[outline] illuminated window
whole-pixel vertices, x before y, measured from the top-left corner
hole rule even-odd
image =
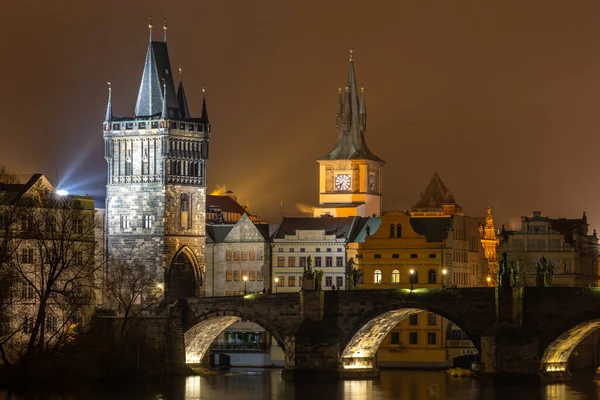
[[[242,252],[241,255],[241,260],[243,261],[247,261],[248,259],[248,253],[246,252]]]
[[[290,287],[294,287],[295,285],[295,276],[289,276],[288,279],[288,286]]]
[[[325,276],[325,286],[327,287],[331,287],[332,285],[332,278],[331,276],[327,276],[326,278]]]
[[[234,271],[234,281],[240,281],[240,271]]]
[[[258,271],[257,274],[257,281],[263,281],[263,273],[262,271]]]
[[[226,296],[231,296],[232,295],[232,291],[226,291],[226,295],[225,293]]]
[[[148,229],[153,227],[154,217],[153,215],[146,214],[145,216],[144,214],[143,227],[147,229]]]
[[[288,258],[288,266],[291,267],[295,267],[295,257],[291,256],[289,257]]]
[[[232,271],[226,271],[226,281],[232,281]]]
[[[374,275],[374,283],[379,284],[381,284],[382,278],[382,272],[379,270],[375,270]]]
[[[284,267],[285,265],[285,258],[283,257],[278,257],[277,260],[277,266],[280,267]]]
[[[240,253],[239,251],[235,251],[233,254],[233,261],[240,261]]]
[[[249,280],[252,281],[256,281],[256,271],[249,271]]]
[[[256,252],[252,251],[250,252],[249,253],[249,260],[251,261],[255,261],[256,259]]]
[[[393,270],[392,275],[392,283],[400,283],[400,272],[397,270]]]
[[[248,271],[242,271],[242,280],[244,280],[244,278],[248,279]]]
[[[181,209],[180,218],[180,225],[182,229],[186,229],[190,227],[190,215],[191,217],[190,208],[190,199],[188,193],[182,193],[180,199],[180,211]]]
[[[281,287],[285,286],[284,283],[284,277],[280,277],[282,276],[278,277],[277,287]]]
[[[125,215],[124,215],[122,216],[121,217],[121,228],[124,229],[129,229],[130,227],[130,220],[129,216]]]
[[[230,251],[226,251],[226,261],[232,261],[232,252]]]

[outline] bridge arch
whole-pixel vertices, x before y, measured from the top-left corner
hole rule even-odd
[[[554,339],[545,349],[541,358],[540,366],[543,373],[562,373],[567,372],[568,368],[567,364],[570,357],[577,346],[594,331],[600,328],[600,317],[578,323],[574,326],[562,331],[563,333]]]
[[[186,363],[191,364],[201,363],[206,354],[210,351],[210,347],[219,334],[236,322],[243,320],[247,320],[260,326],[268,332],[281,346],[285,346],[285,343],[277,330],[264,320],[257,316],[245,314],[233,309],[231,310],[222,310],[200,314],[192,318],[190,322],[186,324],[188,327],[184,332],[185,355]]]
[[[405,319],[420,312],[426,312],[433,313],[450,321],[456,325],[466,333],[472,341],[479,353],[481,353],[479,336],[471,334],[467,324],[457,318],[447,315],[444,311],[432,306],[423,304],[393,304],[378,308],[366,314],[354,324],[353,328],[349,332],[342,340],[340,348],[343,349],[340,359],[341,366],[345,369],[374,368],[376,354],[383,340],[392,330],[398,324]]]

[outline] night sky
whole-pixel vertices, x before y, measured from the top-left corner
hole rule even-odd
[[[154,40],[162,40],[162,18],[168,17],[168,41],[173,71],[181,60],[191,114],[201,116],[201,84],[205,84],[213,132],[208,170],[208,190],[225,184],[259,216],[275,223],[279,218],[281,200],[285,216],[302,215],[296,203],[315,205],[318,200],[318,158],[328,152],[336,142],[335,115],[338,87],[343,87],[347,78],[348,50],[353,36],[358,83],[365,86],[368,117],[367,144],[384,161],[384,208],[405,210],[417,201],[434,171],[438,172],[468,215],[484,215],[486,206],[491,206],[498,224],[518,225],[519,217],[537,209],[553,217],[579,217],[585,209],[592,228],[600,228],[600,208],[596,158],[600,132],[600,3],[593,1],[429,1],[215,1],[40,1],[21,0],[1,5],[0,120],[0,163],[23,174],[42,172],[60,179],[74,192],[104,197],[106,178],[102,133],[107,95],[106,81],[112,81],[114,115],[133,115],[148,41],[148,15],[154,18]]]

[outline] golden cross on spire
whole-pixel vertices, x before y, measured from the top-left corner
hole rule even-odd
[[[164,21],[163,29],[164,31],[164,40],[162,41],[166,42],[167,36],[167,28],[168,30],[167,22],[167,18],[165,18]]]
[[[111,83],[112,82],[108,81],[106,82],[108,86],[108,90],[111,91],[112,90],[111,87]]]
[[[152,18],[150,15],[149,19],[149,23],[148,25],[150,37],[150,41],[152,41],[152,29],[153,27]]]

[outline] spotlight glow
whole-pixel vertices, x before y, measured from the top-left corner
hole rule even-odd
[[[67,196],[69,194],[67,190],[61,189],[57,190],[56,189],[56,194],[60,196]]]

